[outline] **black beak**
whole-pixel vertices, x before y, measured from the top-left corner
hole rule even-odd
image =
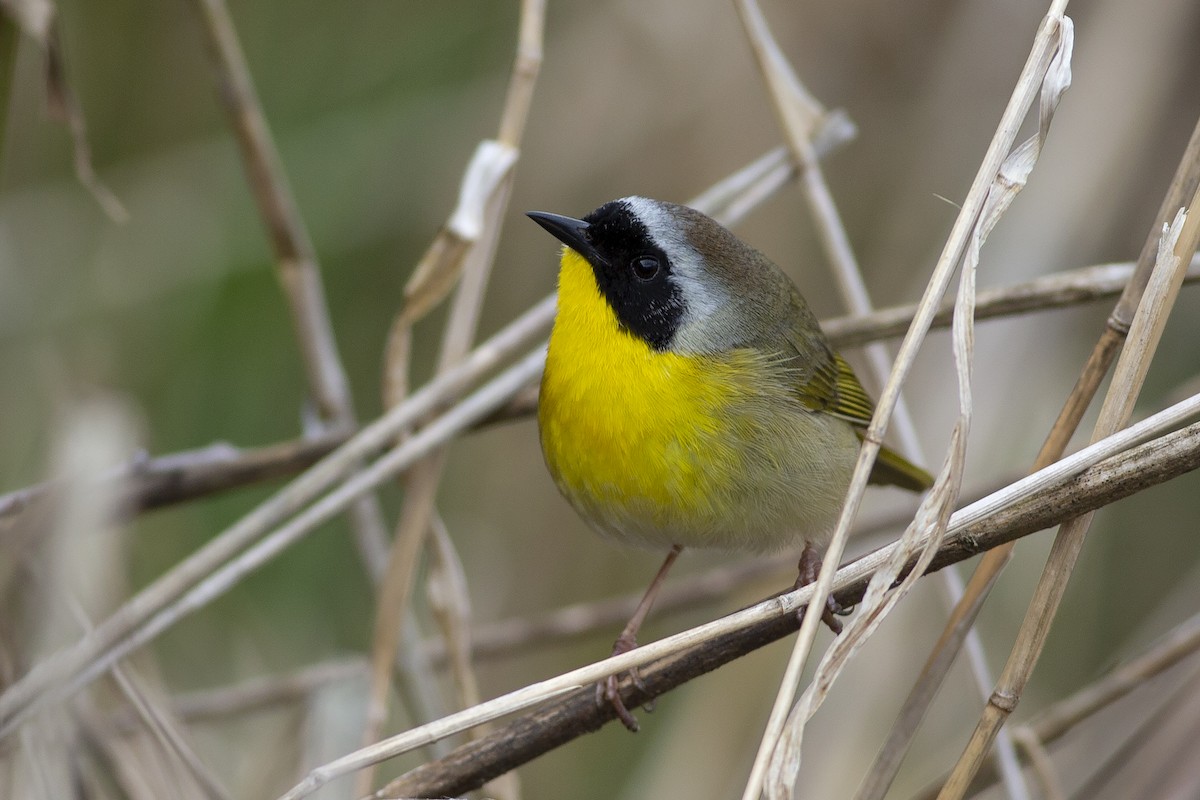
[[[590,262],[595,263],[605,263],[605,259],[598,253],[590,241],[588,233],[590,226],[586,221],[551,213],[533,211],[526,214],[557,239],[578,253]]]

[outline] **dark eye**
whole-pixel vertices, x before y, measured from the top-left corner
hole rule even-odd
[[[632,270],[635,276],[644,281],[648,281],[656,277],[660,269],[660,263],[657,257],[650,255],[641,255],[633,258],[630,264]]]

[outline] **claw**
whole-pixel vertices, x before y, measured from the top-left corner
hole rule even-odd
[[[630,732],[638,732],[640,728],[638,721],[625,705],[619,693],[618,676],[613,674],[597,685],[597,704],[607,701],[613,708],[618,718]],[[614,643],[611,655],[615,656],[631,651],[637,647],[636,639],[632,636],[623,633]],[[635,668],[628,672],[633,683],[640,689],[646,692],[646,687]]]
[[[821,565],[821,560],[816,551],[810,543],[806,542],[798,564],[798,576],[793,589],[797,589],[817,580]],[[845,616],[853,612],[853,606],[843,607],[830,595],[826,600],[826,606],[822,611],[822,622],[836,635],[840,635],[843,629],[842,623],[834,616]],[[800,609],[797,615],[801,623],[806,609]]]
[[[606,702],[611,706],[622,723],[629,731],[635,733],[641,729],[637,720],[625,705],[620,695],[617,676],[613,675],[596,685],[597,702],[598,706]]]
[[[682,546],[676,544],[670,550],[638,605],[633,616],[615,642],[612,651],[613,657],[637,648],[636,634],[649,611],[656,596],[671,566],[682,550]],[[618,677],[614,675],[597,684],[596,691],[597,704],[607,701],[613,708],[617,716],[629,731],[636,732],[640,729],[638,722],[625,705],[619,694]],[[635,667],[627,672],[632,683],[646,694],[650,694]],[[644,707],[646,711],[652,711],[652,704],[648,703]]]

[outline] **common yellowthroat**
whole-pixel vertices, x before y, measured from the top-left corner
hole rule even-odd
[[[558,281],[558,305],[541,386],[538,415],[541,444],[548,468],[562,494],[593,528],[620,541],[670,551],[634,617],[614,646],[614,654],[635,648],[637,630],[675,556],[684,546],[753,551],[803,547],[798,584],[811,581],[839,513],[873,404],[850,367],[831,347],[799,290],[775,264],[705,214],[684,206],[636,196],[609,202],[580,219],[540,212],[528,215],[564,244]],[[874,465],[870,480],[919,492],[931,485],[931,475],[885,447]],[[619,698],[614,677],[604,690],[628,728],[638,725]]]

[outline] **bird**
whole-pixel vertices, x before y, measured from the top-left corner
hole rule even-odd
[[[671,566],[684,547],[762,553],[800,547],[798,586],[816,579],[821,554],[835,526],[874,404],[849,365],[832,347],[798,287],[775,263],[708,216],[688,206],[631,195],[605,203],[580,219],[536,210],[527,214],[562,244],[556,311],[539,392],[538,431],[546,467],[563,497],[594,530],[619,542],[666,551],[667,556],[629,623],[613,645],[614,656],[637,647],[636,634]],[[870,481],[920,493],[932,484],[931,475],[885,446],[873,466]],[[636,732],[638,721],[623,704],[615,675],[599,688],[626,727]],[[823,608],[823,619],[838,633],[841,625]]]

